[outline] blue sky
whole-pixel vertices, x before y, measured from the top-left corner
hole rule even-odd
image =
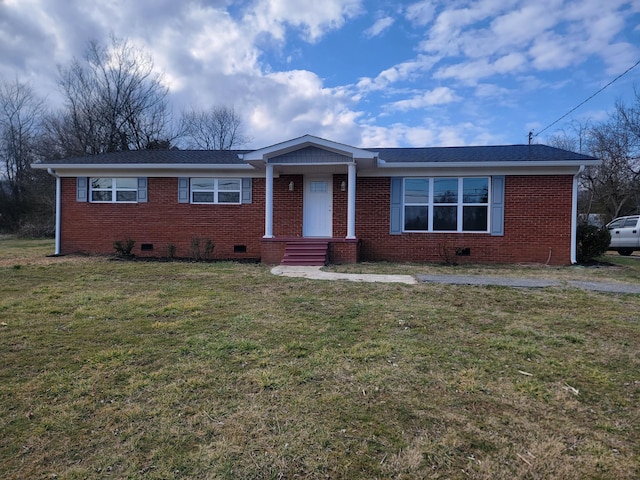
[[[158,70],[163,73],[175,114],[188,107],[233,106],[241,116],[254,149],[308,133],[352,145],[366,147],[477,145],[526,143],[528,131],[539,132],[640,60],[640,0],[540,0],[536,2],[517,0],[441,0],[393,2],[382,0],[184,0],[0,0],[0,73],[7,79],[27,82],[53,106],[61,101],[56,87],[57,65],[65,65],[74,57],[81,57],[89,38],[107,44],[110,32],[141,47],[153,57]],[[535,137],[541,143],[560,128],[569,129],[571,121],[602,121],[618,99],[631,105],[635,86],[640,90],[640,65],[562,121]]]

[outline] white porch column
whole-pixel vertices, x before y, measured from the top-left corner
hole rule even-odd
[[[584,170],[585,166],[581,165],[578,172],[573,178],[572,201],[572,211],[571,234],[571,239],[570,260],[572,264],[577,263],[577,243],[576,245],[577,237],[578,211],[578,192],[579,194],[578,186],[579,178]]]
[[[355,233],[356,193],[356,165],[354,163],[348,165],[348,199],[347,222],[347,234],[346,239],[356,239]]]
[[[62,204],[61,199],[61,178],[56,174],[56,201],[55,224],[55,255],[61,255],[61,208]]]
[[[267,164],[266,167],[266,184],[265,215],[265,233],[263,238],[273,238],[273,165]]]
[[[61,197],[61,178],[52,168],[47,168],[48,173],[56,178],[56,191],[55,214],[55,246],[54,255],[59,256],[61,253],[61,208],[62,204]]]

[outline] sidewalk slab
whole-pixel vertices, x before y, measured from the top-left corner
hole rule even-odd
[[[611,282],[598,282],[576,281],[568,281],[569,284],[577,288],[592,291],[612,293],[631,294],[640,294],[640,285],[615,283]]]
[[[275,275],[290,277],[298,277],[319,280],[343,280],[357,282],[392,283],[417,284],[415,277],[408,275],[363,274],[352,274],[331,272],[321,271],[322,267],[314,266],[289,266],[279,265],[271,269],[271,273]]]
[[[420,282],[459,285],[501,286],[527,288],[542,288],[560,286],[560,282],[554,280],[542,279],[506,277],[489,277],[469,275],[433,275],[419,274],[415,276]]]
[[[355,282],[398,283],[413,285],[419,283],[431,283],[455,285],[500,286],[518,288],[572,287],[590,291],[609,293],[632,294],[640,294],[640,285],[626,283],[574,281],[561,281],[549,279],[470,275],[440,275],[418,274],[414,276],[410,275],[364,274],[352,274],[323,271],[320,266],[289,266],[279,265],[271,269],[272,274],[280,276],[306,278],[316,280],[343,280]]]

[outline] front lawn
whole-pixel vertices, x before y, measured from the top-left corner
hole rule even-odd
[[[179,479],[399,478],[558,479],[632,479],[640,477],[640,296],[597,293],[570,288],[525,289],[427,284],[414,285],[326,282],[272,276],[267,266],[251,264],[116,261],[101,257],[44,257],[54,249],[51,241],[20,241],[0,238],[0,479],[90,478]],[[639,278],[640,260],[609,258],[618,268],[558,270],[560,276],[591,276],[599,280],[632,281]],[[386,265],[390,270],[434,273],[435,266]],[[522,275],[556,272],[540,267],[520,267]],[[511,267],[490,269],[490,274],[519,273]]]

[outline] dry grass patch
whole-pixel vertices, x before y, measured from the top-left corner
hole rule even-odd
[[[572,289],[517,289],[472,286],[372,284],[315,281],[275,277],[262,265],[123,262],[63,257],[43,265],[0,240],[0,252],[13,260],[0,266],[0,477],[10,479],[37,478],[479,478],[631,479],[640,477],[640,414],[636,405],[640,393],[639,318],[640,296],[593,293]]]

